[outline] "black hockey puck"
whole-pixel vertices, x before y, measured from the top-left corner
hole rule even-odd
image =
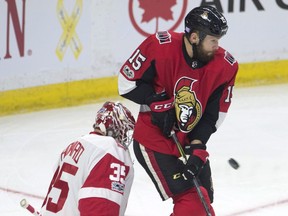
[[[235,169],[237,169],[241,166],[239,164],[235,159],[231,158],[228,160],[228,162],[232,168],[233,167]]]

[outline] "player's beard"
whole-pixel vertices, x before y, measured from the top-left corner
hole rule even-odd
[[[197,54],[197,59],[203,63],[206,64],[211,61],[214,57],[215,53],[215,51],[208,51],[204,50],[203,46],[203,42],[200,42],[197,46],[196,44]]]

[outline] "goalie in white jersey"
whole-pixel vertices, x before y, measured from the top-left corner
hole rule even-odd
[[[82,137],[68,146],[61,154],[58,162],[58,166],[49,187],[47,195],[42,206],[41,213],[43,216],[54,215],[77,216],[113,216],[124,215],[126,208],[134,176],[133,165],[129,152],[128,147],[132,140],[131,135],[134,128],[135,121],[133,116],[129,110],[119,102],[106,102],[103,106],[97,113],[95,124],[93,125],[94,131],[89,134]]]

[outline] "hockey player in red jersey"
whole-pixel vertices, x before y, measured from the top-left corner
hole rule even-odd
[[[81,216],[89,216],[93,215],[102,216],[123,216],[126,209],[128,199],[134,175],[133,164],[129,153],[128,146],[132,142],[131,132],[134,128],[135,121],[130,111],[119,102],[106,102],[97,113],[95,124],[93,125],[94,131],[87,135],[81,137],[77,140],[69,145],[60,155],[56,170],[48,190],[48,193],[43,203],[41,214],[44,216]]]
[[[185,17],[185,33],[162,31],[150,36],[143,41],[121,68],[118,80],[118,90],[120,95],[141,105],[134,132],[134,152],[137,159],[147,172],[163,200],[173,198],[174,207],[172,216],[206,216],[208,212],[204,208],[196,192],[195,187],[191,180],[195,175],[200,183],[200,188],[203,194],[211,215],[216,215],[211,205],[213,201],[213,188],[206,144],[212,133],[214,133],[223,121],[231,102],[233,88],[238,68],[238,63],[229,52],[218,45],[220,38],[226,34],[228,27],[225,17],[212,6],[200,6],[191,10]],[[171,138],[171,130],[175,131],[176,135],[188,157],[188,161],[185,165],[179,158],[179,150]]]

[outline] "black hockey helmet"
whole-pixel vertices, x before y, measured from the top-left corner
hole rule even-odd
[[[198,31],[202,33],[218,37],[221,37],[227,33],[228,27],[227,22],[224,16],[215,8],[211,6],[201,6],[193,9],[186,15],[185,20],[185,32],[188,36],[189,35],[193,32]]]

